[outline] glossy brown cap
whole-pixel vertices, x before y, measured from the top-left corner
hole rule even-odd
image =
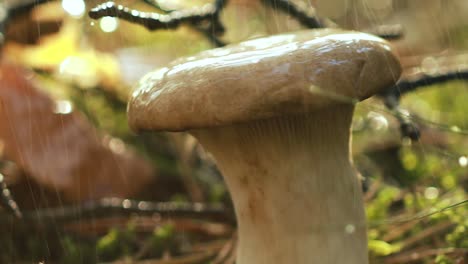
[[[392,85],[397,81],[401,73],[401,68],[398,59],[387,42],[377,37],[364,33],[331,29],[303,31],[261,38],[202,52],[194,56],[176,60],[169,65],[148,74],[139,82],[128,106],[129,123],[133,130],[154,130],[177,131],[223,125],[290,114],[309,112],[324,107],[339,103],[363,100]]]

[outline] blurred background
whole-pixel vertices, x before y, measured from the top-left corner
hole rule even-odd
[[[416,263],[459,264],[468,263],[468,85],[466,80],[468,68],[468,0],[311,0],[307,1],[229,0],[218,16],[225,29],[224,34],[210,34],[210,21],[205,25],[182,24],[174,29],[149,30],[140,25],[109,16],[94,20],[88,16],[88,11],[103,2],[75,0],[50,1],[2,0],[0,4],[1,37],[0,86],[0,177],[3,205],[0,209],[0,263],[234,263],[236,239],[234,217],[228,192],[214,163],[193,138],[183,133],[132,133],[128,127],[126,117],[126,101],[134,85],[144,74],[177,58],[215,47],[214,43],[235,43],[251,38],[304,29],[304,24],[290,10],[297,7],[306,18],[319,20],[322,25],[364,31],[388,37],[399,53],[404,70],[402,81],[422,83],[416,89],[399,94],[400,104],[388,105],[394,97],[388,95],[372,98],[358,106],[353,123],[353,154],[356,167],[362,173],[369,227],[369,245],[372,263]],[[116,2],[140,11],[162,13],[201,7],[213,1],[161,0],[130,0]],[[419,129],[420,137],[413,137],[402,128],[408,124]],[[432,84],[435,77],[458,76]],[[293,4],[282,9],[285,1]]]

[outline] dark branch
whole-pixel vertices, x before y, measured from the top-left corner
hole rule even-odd
[[[205,29],[198,27],[196,27],[196,30],[203,34],[213,46],[218,47],[222,47],[226,45],[228,44],[226,43],[220,39],[209,29]]]
[[[406,111],[402,110],[400,106],[400,100],[401,96],[407,93],[412,92],[420,88],[455,80],[468,80],[468,71],[450,71],[448,72],[435,74],[431,75],[423,73],[418,74],[412,77],[408,77],[399,81],[396,85],[388,89],[380,95],[383,99],[387,108],[394,113],[400,124],[400,130],[403,137],[407,137],[413,140],[419,139],[420,135],[419,130],[408,114],[405,114]]]
[[[414,141],[419,140],[420,136],[420,131],[417,125],[412,121],[410,117],[405,110],[400,107],[400,98],[392,95],[388,95],[383,98],[385,106],[390,110],[397,119],[400,125],[400,132],[403,138],[408,138]]]
[[[420,88],[442,83],[455,80],[468,80],[468,71],[454,71],[450,72],[442,73],[434,75],[422,74],[416,78],[408,79],[404,79],[400,81],[394,86],[389,89],[382,94],[382,96],[388,96],[392,95],[397,97],[401,97],[405,93],[411,92]]]
[[[13,198],[10,191],[7,187],[6,183],[4,181],[4,176],[0,173],[0,201],[0,205],[7,209],[10,213],[13,213],[16,218],[22,218],[22,213],[19,208],[16,202]]]
[[[5,40],[3,38],[5,37],[6,29],[10,20],[14,17],[30,11],[33,8],[38,5],[51,1],[52,0],[19,0],[21,1],[16,1],[12,3],[8,2],[9,3],[0,3],[0,45],[2,45]]]
[[[117,17],[133,23],[139,24],[151,30],[164,29],[174,29],[178,27],[182,24],[200,25],[203,22],[211,23],[212,26],[211,31],[217,35],[224,33],[224,26],[219,22],[211,22],[217,20],[220,10],[217,8],[218,4],[207,4],[201,7],[182,10],[178,10],[165,14],[150,13],[133,10],[121,5],[117,5],[113,2],[106,2],[108,3],[101,4],[89,11],[89,16],[94,19],[99,19],[106,16]]]
[[[199,203],[161,202],[157,202],[141,201],[117,198],[103,198],[103,199],[73,206],[62,206],[58,208],[52,208],[36,209],[32,211],[23,211],[23,217],[24,221],[28,222],[45,224],[49,223],[51,224],[64,223],[76,221],[82,221],[85,219],[105,218],[115,216],[128,216],[135,214],[142,216],[150,216],[158,213],[162,218],[173,217],[185,217],[226,221],[232,224],[235,224],[234,213],[220,205],[207,205]],[[5,214],[0,214],[0,223],[12,220],[12,216]]]
[[[268,5],[274,8],[282,11],[290,15],[295,18],[304,26],[308,28],[321,28],[325,26],[315,17],[315,9],[303,7],[289,0],[262,0],[262,4]]]
[[[401,39],[404,35],[403,27],[399,24],[394,24],[396,25],[381,25],[370,29],[365,32],[375,35],[388,40],[396,40]]]

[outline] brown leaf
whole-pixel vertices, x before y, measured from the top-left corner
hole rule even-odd
[[[39,90],[32,73],[13,65],[0,64],[0,140],[4,141],[4,156],[16,163],[40,185],[63,194],[65,199],[71,201],[79,201],[110,196],[128,197],[137,193],[152,180],[153,168],[147,161],[139,157],[119,140],[107,137],[105,141],[80,113],[57,108],[56,103],[47,95]]]

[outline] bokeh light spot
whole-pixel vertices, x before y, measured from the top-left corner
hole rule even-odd
[[[84,13],[86,8],[85,6],[85,2],[82,0],[62,0],[62,8],[69,14],[74,17],[81,17]]]
[[[111,17],[103,17],[100,21],[100,26],[101,30],[108,33],[113,32],[118,28],[119,22],[118,24],[118,19]]]
[[[468,164],[468,158],[465,156],[461,156],[458,161],[460,166],[462,167],[466,167]]]
[[[424,193],[424,197],[427,199],[432,200],[438,198],[439,194],[439,190],[437,188],[433,187],[429,187],[425,189]]]

